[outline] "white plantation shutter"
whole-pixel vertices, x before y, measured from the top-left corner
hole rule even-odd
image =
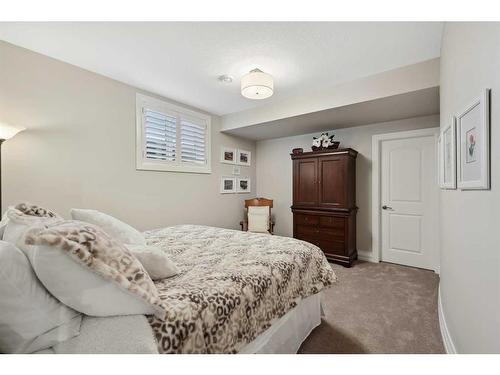
[[[139,94],[137,94],[137,169],[146,170],[175,171],[201,173],[210,173],[210,116]]]
[[[144,120],[145,158],[154,160],[175,161],[176,159],[176,127],[176,117],[150,110],[144,108],[143,112]]]
[[[182,162],[202,164],[206,164],[206,126],[199,121],[195,121],[185,118],[181,118],[180,121],[181,143],[180,148]]]

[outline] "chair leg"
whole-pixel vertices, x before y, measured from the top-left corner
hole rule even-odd
[[[248,224],[246,224],[248,223],[244,221],[240,221],[241,230],[243,231],[247,231]]]

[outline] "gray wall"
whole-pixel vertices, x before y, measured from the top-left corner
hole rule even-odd
[[[255,151],[255,143],[219,133],[220,118],[212,116],[212,175],[167,172],[141,171],[135,170],[135,96],[138,89],[53,59],[0,41],[0,121],[29,128],[5,143],[2,148],[3,208],[23,200],[44,205],[67,217],[71,207],[95,208],[116,216],[141,229],[159,227],[180,223],[199,223],[237,229],[243,213],[243,200],[255,194],[255,163],[250,167],[242,167],[241,175],[252,178],[252,194],[219,194],[219,177],[232,173],[232,166],[219,163],[220,145]]]
[[[357,204],[359,208],[357,219],[357,246],[361,255],[367,257],[371,256],[372,247],[371,210],[371,161],[372,135],[432,127],[439,127],[439,116],[435,115],[395,121],[343,129],[333,131],[336,140],[340,141],[343,148],[350,147],[358,151],[356,176],[357,192]],[[257,195],[274,199],[274,207],[273,212],[276,218],[276,234],[292,237],[293,231],[293,222],[290,207],[292,203],[292,163],[289,154],[293,148],[302,147],[305,151],[310,150],[312,137],[319,134],[309,134],[305,135],[268,140],[257,142]]]
[[[441,281],[440,288],[444,315],[453,341],[459,353],[477,353],[500,352],[500,163],[500,23],[447,23],[444,30],[441,60],[441,126],[449,124],[452,115],[462,110],[486,88],[491,88],[491,191],[441,191]]]

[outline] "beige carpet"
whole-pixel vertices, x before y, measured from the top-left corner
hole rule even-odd
[[[301,347],[298,353],[444,353],[439,327],[437,309],[437,296],[439,277],[431,271],[385,263],[358,262],[349,269],[336,265],[332,265],[338,277],[338,283],[324,292],[324,308],[326,316],[319,327],[315,329]]]

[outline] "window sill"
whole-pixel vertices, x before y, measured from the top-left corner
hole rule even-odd
[[[168,165],[150,162],[142,162],[136,166],[136,170],[148,171],[169,172],[189,173],[202,174],[211,174],[211,168],[206,166],[175,165]]]

